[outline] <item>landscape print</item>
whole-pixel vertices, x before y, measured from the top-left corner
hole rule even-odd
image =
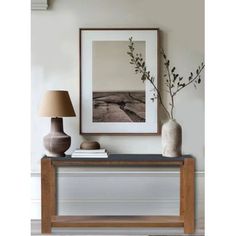
[[[93,122],[145,122],[145,91],[130,91],[132,92],[126,91],[122,92],[93,92]]]
[[[130,64],[129,57],[127,53],[129,43],[128,39],[123,41],[116,40],[108,41],[93,41],[92,46],[92,101],[92,122],[95,123],[137,123],[145,122],[146,117],[145,100],[145,85],[141,80],[139,75],[134,72],[133,68]],[[137,49],[143,56],[145,59],[145,41],[136,41]]]

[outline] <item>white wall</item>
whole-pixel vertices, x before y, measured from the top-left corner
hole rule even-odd
[[[38,117],[38,109],[42,96],[47,89],[62,89],[69,90],[77,116],[73,118],[64,118],[64,129],[72,138],[72,144],[68,154],[77,147],[86,138],[98,141],[111,152],[116,153],[161,153],[161,136],[93,136],[85,137],[79,135],[79,27],[158,27],[161,31],[161,43],[169,58],[175,65],[180,74],[187,76],[190,71],[195,71],[196,66],[204,60],[204,0],[118,0],[55,0],[50,2],[51,7],[46,11],[32,11],[32,111],[32,137],[31,150],[33,194],[33,203],[39,202],[40,198],[39,185],[38,186],[40,167],[40,159],[44,153],[42,138],[49,130],[50,122],[48,118]],[[190,87],[179,96],[176,102],[176,117],[183,129],[183,153],[191,153],[197,160],[197,172],[198,186],[199,191],[197,200],[202,203],[198,206],[198,212],[203,218],[203,202],[204,156],[204,88],[202,83],[197,90]],[[39,218],[39,204],[33,204],[32,218]],[[171,197],[175,196],[176,185],[173,181],[170,185],[169,193]],[[158,195],[150,192],[141,199],[148,200],[154,194],[157,201],[162,200]],[[61,182],[61,191],[67,191],[66,185]],[[170,170],[165,170],[167,175],[172,176]],[[171,211],[175,212],[177,201]],[[88,183],[93,184],[93,180],[88,178]],[[168,182],[163,178],[163,187]],[[143,174],[138,177],[142,180]],[[134,193],[139,188],[133,189]],[[70,174],[66,175],[69,179]],[[131,181],[130,186],[133,186]]]

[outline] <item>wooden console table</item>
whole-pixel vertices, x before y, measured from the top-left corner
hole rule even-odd
[[[72,158],[68,156],[60,158],[55,158],[43,157],[41,160],[41,200],[42,222],[42,233],[51,233],[51,228],[54,227],[184,227],[184,233],[194,233],[194,217],[195,213],[194,194],[195,185],[194,176],[195,163],[193,158],[189,156],[184,156],[176,158],[166,158],[161,155],[147,154],[112,154],[107,158]],[[57,198],[56,181],[56,173],[57,167],[67,167],[65,166],[76,167],[74,166],[93,167],[180,167],[180,212],[178,216],[98,216],[58,216],[57,213],[56,202]]]

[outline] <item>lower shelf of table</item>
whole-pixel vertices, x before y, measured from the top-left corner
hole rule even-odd
[[[51,226],[54,227],[184,227],[184,222],[183,217],[179,216],[52,216],[51,221]]]

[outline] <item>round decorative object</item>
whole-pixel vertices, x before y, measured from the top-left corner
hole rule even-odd
[[[100,149],[100,144],[98,142],[94,141],[85,141],[81,143],[80,148],[81,149],[89,150],[96,149]]]
[[[166,123],[163,124],[162,129],[162,155],[166,157],[180,157],[182,154],[181,150],[182,142],[182,129],[180,125],[173,119],[169,119]]]

